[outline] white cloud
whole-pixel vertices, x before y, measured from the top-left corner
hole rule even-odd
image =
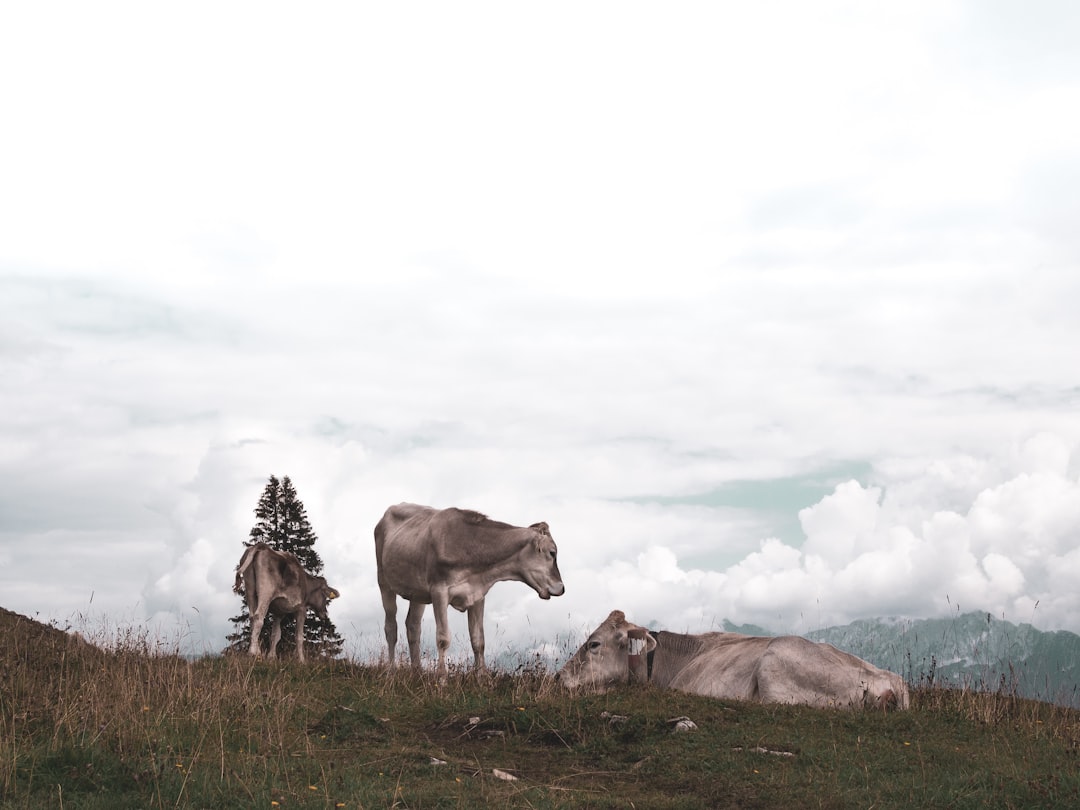
[[[800,511],[799,518],[807,538],[802,548],[804,554],[817,556],[835,566],[860,555],[870,543],[876,528],[881,492],[877,488],[863,489],[855,480],[837,486],[835,493],[814,506]]]
[[[1075,368],[1078,247],[1072,190],[1078,160],[1076,14],[1050,5],[1021,15],[976,4],[913,3],[891,9],[793,3],[776,6],[546,6],[539,12],[485,4],[407,11],[330,5],[298,15],[256,5],[187,5],[177,12],[123,4],[45,14],[28,5],[0,10],[0,92],[8,125],[0,136],[0,503],[4,607],[67,616],[90,605],[162,621],[173,609],[209,649],[222,642],[232,602],[231,573],[267,474],[290,474],[310,512],[347,638],[379,637],[370,532],[385,506],[401,500],[474,507],[517,524],[548,520],[563,552],[568,595],[543,605],[515,585],[499,585],[488,608],[506,639],[576,631],[615,607],[683,629],[729,619],[797,628],[879,612],[931,615],[960,604],[1080,630],[1074,573],[1080,464]],[[777,503],[709,506],[707,495],[744,481],[767,487],[848,464],[871,472],[786,508],[806,537],[773,537]],[[79,559],[67,576],[49,562]]]
[[[989,585],[992,593],[1007,597],[1011,597],[1020,594],[1023,587],[1025,578],[1018,566],[1002,554],[996,553],[989,553],[982,560],[982,566],[990,581]]]
[[[800,549],[774,539],[763,541],[760,549],[723,573],[722,594],[686,593],[693,574],[673,567],[670,558],[660,567],[660,581],[679,582],[680,600],[713,599],[711,604],[726,605],[732,612],[727,618],[761,623],[779,629],[807,630],[822,621],[843,622],[868,615],[942,615],[957,604],[1026,620],[1033,605],[1039,603],[1039,620],[1053,627],[1076,626],[1075,597],[1057,567],[1071,568],[1076,531],[1075,510],[1080,502],[1080,482],[1060,476],[1034,477],[1021,473],[979,493],[966,514],[939,511],[929,519],[912,525],[897,524],[911,510],[880,504],[880,491],[854,482],[838,485],[836,491],[802,513],[807,536]],[[633,583],[624,583],[623,591],[634,591]]]

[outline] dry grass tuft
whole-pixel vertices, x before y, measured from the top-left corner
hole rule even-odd
[[[1080,806],[1080,715],[1073,710],[1019,698],[1005,690],[994,693],[923,686],[915,689],[910,712],[833,712],[800,707],[751,705],[639,687],[570,698],[540,665],[477,674],[459,665],[440,681],[435,674],[341,660],[302,665],[230,656],[187,661],[140,632],[129,633],[105,650],[15,614],[0,610],[0,632],[9,642],[0,649],[0,806],[29,808],[302,807],[614,807],[981,806],[1048,807]],[[669,718],[690,716],[698,730],[672,735]]]

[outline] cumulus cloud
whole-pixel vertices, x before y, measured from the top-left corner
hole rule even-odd
[[[238,604],[228,588],[266,476],[290,474],[313,522],[328,575],[343,595],[332,607],[346,638],[377,646],[382,610],[375,595],[371,530],[386,506],[404,500],[472,507],[518,525],[547,520],[562,550],[567,596],[544,604],[513,583],[493,588],[488,613],[501,639],[534,642],[583,628],[618,606],[640,620],[699,630],[729,619],[791,630],[872,614],[937,615],[957,604],[1078,630],[1076,310],[1078,254],[1069,179],[1080,163],[1075,42],[1075,15],[1047,8],[1018,22],[968,3],[843,11],[791,2],[784,12],[703,5],[665,16],[573,8],[575,25],[488,9],[433,10],[434,27],[394,10],[335,10],[303,22],[257,9],[266,36],[250,38],[247,10],[140,14],[148,37],[134,40],[107,9],[64,27],[28,6],[0,30],[0,69],[29,79],[0,88],[0,101],[18,126],[0,160],[0,402],[0,590],[8,608],[66,616],[89,605],[163,623],[173,617],[208,649],[219,647]],[[193,47],[201,53],[197,70],[176,70]],[[791,484],[828,478],[827,488]]]
[[[833,565],[840,565],[865,553],[867,547],[875,545],[873,541],[879,513],[880,490],[876,488],[865,489],[855,480],[838,485],[834,493],[815,505],[800,511],[799,518],[807,539],[801,548],[804,555],[820,557],[823,562]]]
[[[807,536],[800,546],[764,538],[758,551],[709,579],[701,571],[682,570],[671,552],[653,548],[648,554],[656,583],[672,583],[672,607],[649,605],[658,618],[680,616],[680,606],[698,601],[725,611],[722,618],[762,624],[777,630],[805,631],[828,623],[842,623],[870,615],[937,616],[961,606],[1025,621],[1037,618],[1040,625],[1058,628],[1076,627],[1076,591],[1064,585],[1075,570],[1080,481],[1064,474],[1073,451],[1061,453],[1062,443],[1042,435],[1033,440],[1038,447],[1053,446],[1056,473],[1018,473],[979,492],[964,512],[938,511],[927,518],[908,523],[919,511],[900,500],[884,501],[881,488],[850,481],[837,486],[835,492],[799,513]],[[633,570],[621,564],[610,572],[621,574],[618,595],[628,599],[637,586],[625,575]],[[899,491],[921,492],[923,482],[898,480]],[[940,476],[940,464],[930,464],[926,473],[932,481]]]

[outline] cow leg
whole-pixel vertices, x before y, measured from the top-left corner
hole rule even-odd
[[[388,649],[389,667],[393,669],[396,665],[396,649],[398,629],[397,624],[397,597],[395,593],[386,588],[381,588],[381,593],[385,616],[384,631]]]
[[[296,614],[296,624],[295,643],[298,659],[300,663],[304,663],[305,659],[303,647],[304,637],[304,626],[307,610],[303,608]]]
[[[484,605],[485,601],[482,597],[467,610],[470,640],[474,654],[474,668],[478,670],[485,669],[484,653],[485,649],[484,624]]]
[[[281,629],[282,621],[279,615],[275,614],[270,617],[271,621],[271,634],[269,648],[267,655],[268,660],[274,660],[276,657],[276,651],[281,635]]]
[[[252,621],[251,634],[251,641],[249,647],[250,654],[254,656],[259,656],[261,652],[260,638],[268,610],[268,606],[264,606],[257,603],[252,604],[255,600],[249,598],[249,612]]]
[[[440,678],[445,678],[447,670],[446,663],[446,654],[450,645],[451,636],[448,624],[448,616],[449,597],[446,588],[432,589],[432,603],[436,627],[436,641],[438,654],[437,673]]]
[[[265,617],[260,614],[252,616],[251,641],[249,648],[249,653],[254,656],[259,656],[261,651],[260,648],[260,637],[264,622]]]
[[[405,623],[411,665],[414,671],[419,671],[421,667],[420,642],[422,618],[426,607],[423,602],[410,601]]]

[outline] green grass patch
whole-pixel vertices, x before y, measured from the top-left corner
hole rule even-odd
[[[324,808],[575,807],[598,808],[842,808],[977,807],[1056,808],[1080,805],[1080,716],[1073,710],[1003,695],[917,688],[910,712],[860,713],[738,703],[651,689],[619,688],[603,694],[569,696],[542,671],[481,675],[457,671],[441,684],[434,677],[340,661],[308,664],[256,662],[246,657],[211,658],[191,663],[138,646],[110,652],[72,643],[56,630],[4,613],[0,628],[16,641],[0,657],[0,807],[9,808]],[[694,721],[697,730],[676,733],[670,721],[684,715]]]

